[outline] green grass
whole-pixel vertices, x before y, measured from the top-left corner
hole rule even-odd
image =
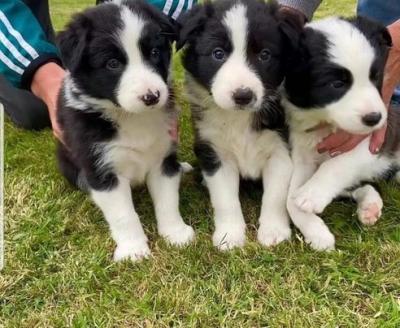
[[[134,195],[135,204],[149,238],[154,257],[141,263],[112,263],[111,256],[114,245],[101,214],[83,193],[73,190],[57,172],[54,153],[54,142],[50,131],[29,132],[18,129],[6,122],[5,200],[6,212],[6,267],[0,275],[0,327],[95,327],[171,326],[236,327],[400,327],[400,191],[395,184],[382,184],[386,206],[382,219],[375,227],[367,228],[360,225],[354,215],[355,207],[349,203],[334,203],[324,214],[327,223],[337,237],[337,251],[326,253],[315,252],[305,245],[299,233],[295,231],[292,241],[271,249],[262,248],[256,242],[255,236],[261,196],[259,192],[242,194],[242,204],[248,224],[248,244],[244,249],[228,253],[219,253],[211,246],[210,237],[213,229],[211,208],[206,191],[192,173],[184,177],[181,191],[181,213],[197,232],[197,242],[184,249],[177,249],[166,245],[156,233],[156,225],[149,196],[145,188],[139,188]],[[87,5],[89,1],[52,0],[50,5],[57,30],[61,28],[71,14]],[[181,160],[195,162],[191,147],[192,141],[188,110],[184,100],[180,99],[183,110]],[[335,13],[351,15],[355,7],[354,0],[326,0],[316,16],[320,17]],[[183,76],[177,58],[175,72],[177,90],[181,90]]]

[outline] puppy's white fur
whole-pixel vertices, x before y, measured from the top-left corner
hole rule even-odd
[[[150,91],[153,93],[160,93],[160,101],[153,107],[161,108],[166,104],[168,97],[168,88],[160,76],[153,71],[143,60],[138,44],[145,22],[138,16],[133,13],[127,8],[123,6],[121,14],[124,26],[118,39],[121,40],[122,45],[126,52],[128,59],[128,68],[122,75],[117,95],[117,99],[122,108],[127,111],[136,113],[150,110],[144,104],[141,97]]]
[[[277,132],[267,130],[260,132],[254,131],[251,126],[251,113],[246,111],[226,113],[215,107],[208,107],[198,125],[200,137],[206,140],[210,140],[222,163],[222,167],[212,176],[204,175],[207,183],[215,213],[214,213],[216,229],[213,238],[214,244],[222,249],[229,249],[236,246],[243,246],[245,241],[245,225],[239,199],[239,176],[255,179],[262,178],[265,191],[263,196],[258,237],[262,244],[269,246],[290,238],[289,221],[285,206],[288,185],[292,169],[291,162],[287,147]]]

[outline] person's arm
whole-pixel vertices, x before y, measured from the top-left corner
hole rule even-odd
[[[52,127],[53,133],[59,141],[63,142],[62,135],[62,131],[58,123],[56,112],[57,112],[57,103],[59,91],[60,91],[65,74],[64,68],[53,62],[48,62],[38,68],[34,74],[32,78],[31,89],[32,93],[42,100],[47,106]]]
[[[313,15],[316,10],[320,4],[321,4],[322,0],[279,0],[278,2],[282,7],[281,11],[282,10],[287,10],[287,11],[299,16],[303,21],[303,24],[308,21],[311,21]]]
[[[21,88],[30,89],[33,77],[38,68],[47,63],[51,62],[60,63],[57,49],[54,44],[48,42],[44,32],[30,9],[26,6],[24,2],[19,0],[2,0],[0,3],[0,73],[4,75],[14,86]]]
[[[46,103],[52,124],[54,134],[61,139],[61,132],[57,123],[56,116],[56,105],[58,94],[64,74],[59,57],[58,51],[55,45],[48,41],[42,28],[30,9],[21,0],[2,0],[0,3],[0,73],[10,82],[16,87],[31,90],[35,95]]]
[[[387,27],[392,38],[392,43],[393,45],[390,51],[386,66],[382,94],[383,99],[388,107],[389,106],[390,100],[394,92],[394,90],[400,83],[400,19]]]
[[[382,91],[383,100],[388,108],[390,110],[390,101],[396,86],[400,84],[400,20],[399,20],[389,26],[388,28],[392,38],[393,47],[390,50],[386,65]],[[332,156],[336,156],[353,149],[363,140],[368,136],[353,135],[343,131],[330,135],[317,146],[320,153],[327,152]],[[380,151],[385,139],[386,130],[386,125],[372,134],[369,148],[371,153],[376,154]]]

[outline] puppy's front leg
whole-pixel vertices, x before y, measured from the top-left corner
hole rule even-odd
[[[211,174],[204,173],[204,177],[206,181],[210,195],[211,201],[214,209],[215,231],[213,235],[213,244],[221,250],[228,250],[237,247],[242,247],[245,243],[245,223],[242,212],[239,197],[239,173],[234,164],[227,162],[222,162],[222,164],[217,170]]]
[[[259,219],[260,225],[258,231],[258,239],[260,243],[266,246],[274,245],[286,240],[290,239],[291,234],[289,217],[287,212],[286,205],[292,171],[292,163],[287,149],[283,149],[271,157],[266,167],[263,172],[263,180],[264,192],[262,202],[261,214]]]
[[[294,196],[299,186],[303,185],[312,175],[315,170],[315,164],[311,163],[307,163],[298,158],[294,154],[293,161],[294,168],[289,189],[289,194],[287,202],[287,207],[292,221],[305,237],[306,242],[310,244],[313,249],[320,250],[330,250],[334,249],[335,242],[335,238],[321,218],[314,214],[305,212],[298,208],[294,200]]]
[[[179,211],[179,188],[182,169],[180,164],[177,162],[175,157],[171,158],[167,157],[162,166],[154,167],[150,172],[147,178],[147,182],[148,188],[153,200],[159,233],[170,243],[176,245],[185,245],[194,239],[194,230],[189,225],[185,224]]]
[[[330,159],[322,164],[312,177],[298,190],[295,201],[296,205],[305,212],[314,213],[321,213],[329,203],[342,192],[363,180],[369,180],[375,177],[390,167],[390,163],[383,158],[379,160],[377,155],[370,154],[368,147],[369,141],[366,140],[352,151]]]
[[[118,177],[118,184],[110,190],[99,190],[91,189],[90,194],[95,203],[100,207],[110,227],[112,236],[117,245],[114,255],[114,260],[117,261],[129,258],[134,261],[147,257],[151,254],[150,250],[147,243],[147,239],[133,204],[129,180],[122,177]]]

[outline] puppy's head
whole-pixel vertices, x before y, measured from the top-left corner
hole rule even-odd
[[[180,20],[181,28],[177,49],[185,46],[183,60],[184,67],[196,81],[212,95],[214,101],[220,108],[228,110],[246,110],[255,111],[259,110],[264,102],[270,98],[276,98],[277,90],[283,79],[283,64],[287,30],[281,27],[285,23],[278,18],[278,8],[275,3],[267,4],[263,1],[251,0],[223,0],[196,6]]]
[[[382,85],[384,68],[391,41],[390,35],[384,26],[362,17],[353,19],[329,18],[308,24],[305,29],[291,67],[286,77],[285,88],[288,100],[298,108],[303,110],[310,109],[322,111],[327,121],[348,132],[358,134],[367,134],[381,127],[386,122],[387,112],[380,93]]]
[[[58,41],[63,61],[73,81],[84,94],[92,98],[108,101],[128,112],[139,112],[153,108],[158,108],[164,106],[169,96],[167,83],[171,56],[171,44],[174,40],[176,34],[173,25],[167,17],[143,1],[139,0],[132,1],[124,0],[117,3],[108,3],[97,6],[77,15],[63,32],[59,36]]]

